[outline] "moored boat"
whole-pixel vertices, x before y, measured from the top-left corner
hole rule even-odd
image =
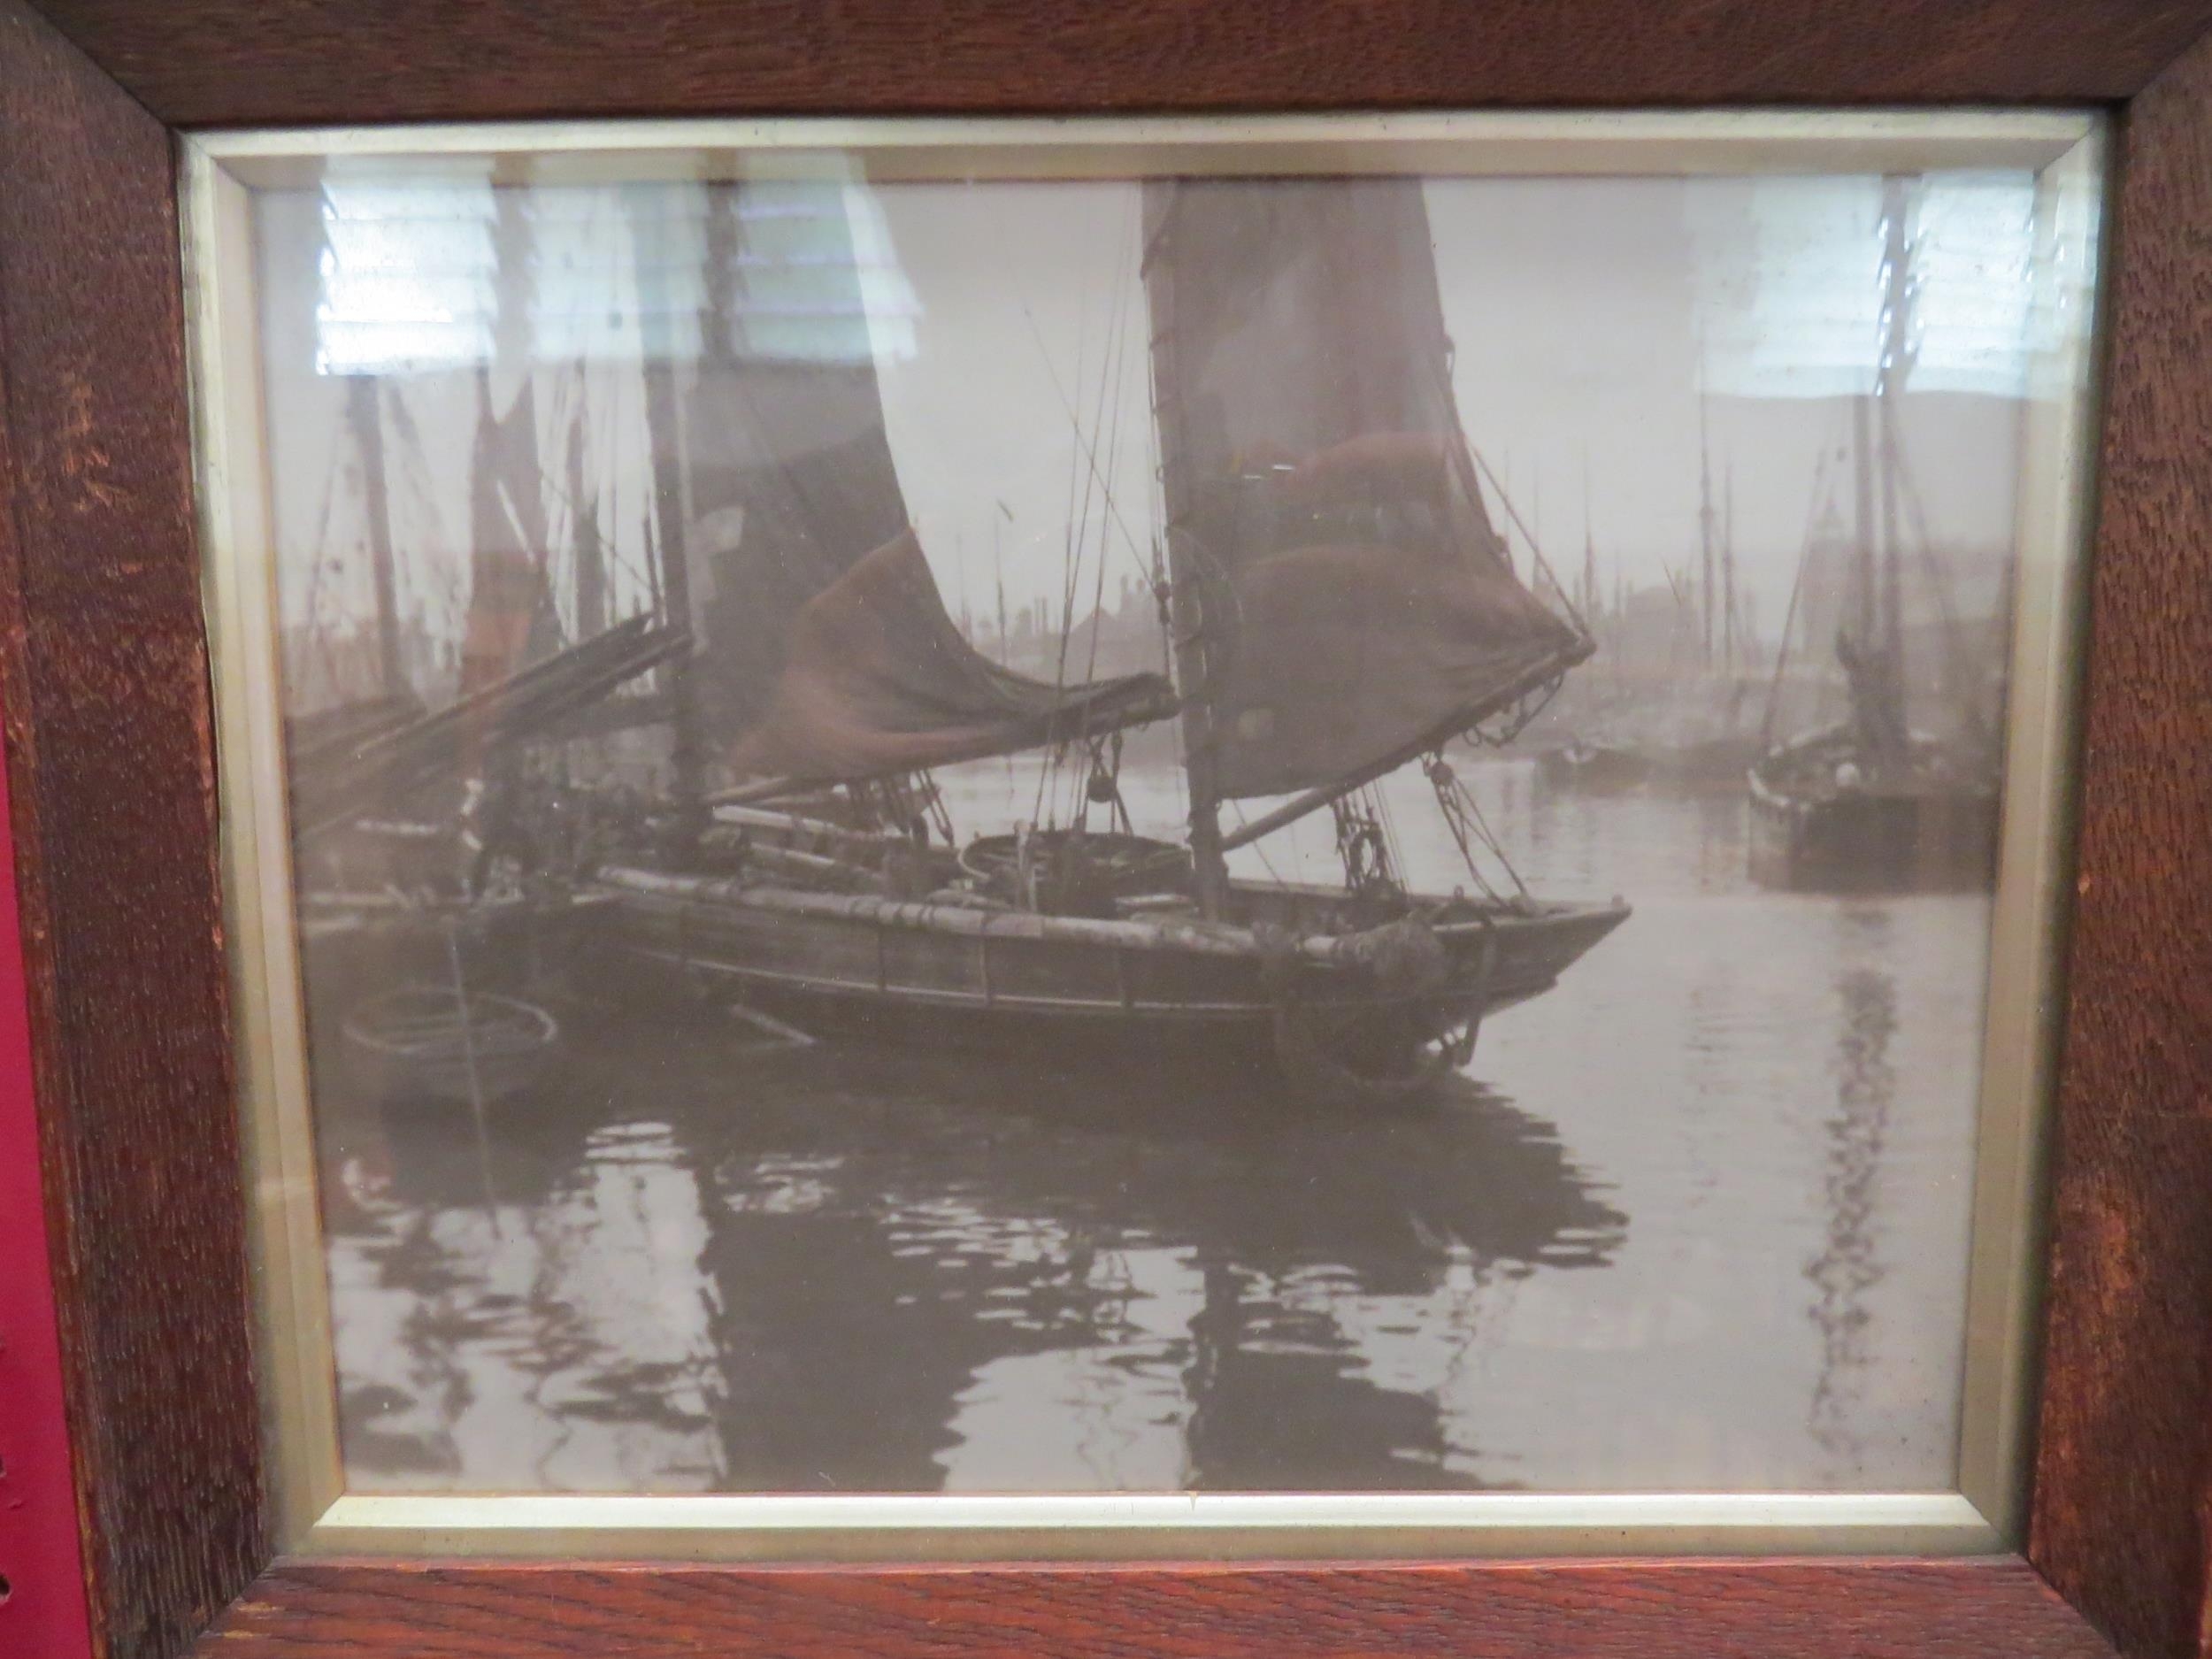
[[[1985,888],[1993,878],[1999,830],[1997,718],[1981,702],[1940,565],[1932,547],[1917,549],[1932,591],[1926,607],[1936,630],[1935,660],[1916,676],[1909,659],[1903,502],[1908,485],[1898,430],[1899,405],[1914,358],[1908,185],[1895,178],[1885,186],[1882,223],[1886,291],[1871,393],[1853,398],[1849,461],[1855,515],[1847,534],[1832,502],[1815,515],[1791,610],[1813,657],[1832,640],[1832,664],[1812,679],[1839,690],[1847,712],[1784,737],[1783,701],[1792,687],[1788,639],[1777,665],[1768,710],[1769,748],[1749,770],[1749,874],[1763,886],[1824,893]],[[2001,672],[1980,677],[2001,686]]]
[[[1627,916],[1624,905],[1487,904],[1447,900],[1363,926],[1340,891],[1233,882],[1225,917],[1135,912],[1110,919],[979,906],[955,896],[924,902],[813,892],[771,880],[622,869],[604,878],[626,901],[605,918],[626,954],[674,970],[809,1030],[1048,1050],[1064,1043],[1119,1047],[1143,1058],[1187,1059],[1206,1051],[1240,1063],[1260,1061],[1309,1078],[1408,1078],[1428,1052],[1466,1058],[1484,1017],[1548,990],[1568,966]]]
[[[1455,403],[1425,204],[1415,180],[1164,180],[1144,186],[1144,265],[1166,522],[1154,586],[1171,626],[1175,672],[1046,683],[985,659],[952,621],[900,503],[865,348],[828,365],[737,351],[701,375],[733,386],[716,419],[656,431],[657,454],[733,445],[750,459],[718,469],[694,458],[693,519],[735,532],[718,545],[682,531],[694,567],[667,582],[672,608],[710,592],[670,706],[695,725],[676,752],[721,755],[726,786],[698,795],[690,846],[603,864],[595,926],[623,959],[671,970],[810,1032],[956,1041],[1002,1049],[1236,1057],[1337,1094],[1400,1094],[1466,1060],[1485,1017],[1540,993],[1628,914],[1624,904],[1543,902],[1524,892],[1442,754],[1449,740],[1515,726],[1593,646],[1519,578],[1491,522]],[[932,769],[1027,751],[1074,791],[1067,815],[960,841]],[[1374,785],[1417,764],[1468,866],[1463,886],[1446,895],[1410,889]],[[1119,794],[1120,733],[1179,723],[1188,835],[1179,845],[1137,834]],[[1325,810],[1345,870],[1340,888],[1231,879],[1230,853]],[[1243,799],[1275,803],[1231,832],[1219,811]],[[804,431],[778,427],[778,407],[804,411]]]
[[[552,1014],[541,1006],[501,993],[457,989],[450,985],[417,984],[382,993],[358,1002],[344,1018],[342,1033],[357,1087],[371,1099],[423,1102],[481,1108],[520,1093],[541,1077],[557,1054],[561,1028]]]
[[[1956,774],[1952,749],[1924,735],[1914,737],[1903,760],[1870,778],[1860,769],[1864,749],[1850,726],[1839,726],[1805,735],[1766,756],[1749,773],[1748,853],[1751,876],[1763,886],[1786,890],[1835,892],[1966,890],[1986,885],[1993,867],[1999,820],[1994,780]]]

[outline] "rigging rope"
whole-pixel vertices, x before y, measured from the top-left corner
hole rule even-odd
[[[1446,826],[1456,844],[1471,878],[1486,897],[1502,902],[1506,895],[1483,873],[1474,850],[1477,842],[1494,857],[1509,878],[1519,897],[1526,898],[1529,892],[1495,833],[1490,829],[1471,791],[1460,780],[1440,749],[1431,755],[1424,769],[1436,795]]]
[[[1564,675],[1563,672],[1524,695],[1516,705],[1504,725],[1494,729],[1480,721],[1460,734],[1469,741],[1479,744],[1502,748],[1510,743],[1540,715],[1556,695],[1563,683]]]
[[[1078,406],[1070,398],[1057,373],[1043,336],[1028,305],[1024,304],[1024,312],[1043,357],[1048,377],[1062,406],[1074,427],[1079,449],[1095,477],[1101,467],[1094,446],[1084,439]],[[1121,533],[1122,541],[1130,558],[1136,563],[1141,573],[1147,574],[1143,556],[1118,505],[1114,504],[1110,490],[1106,498],[1111,522]]]
[[[1573,621],[1577,631],[1587,637],[1588,630],[1527,525],[1523,521],[1497,476],[1481,455],[1469,443],[1464,449],[1498,495],[1499,502],[1513,526],[1520,528],[1532,553],[1532,575],[1540,574]],[[1533,580],[1528,585],[1532,595],[1537,591]]]
[[[1402,878],[1406,871],[1402,841],[1395,819],[1394,810],[1379,780],[1368,786],[1367,794],[1371,809],[1381,825],[1386,844],[1389,852],[1393,873]]]
[[[957,847],[956,828],[948,805],[931,770],[924,768],[914,774],[916,787],[924,802],[926,810],[949,847]]]
[[[1279,887],[1286,885],[1266,855],[1263,839],[1247,843],[1258,857],[1270,880]],[[1240,801],[1233,799],[1226,803],[1236,813],[1240,829],[1248,823]]]
[[[1371,787],[1363,787],[1334,799],[1330,805],[1334,824],[1336,851],[1342,864],[1346,889],[1355,897],[1394,895],[1402,892],[1394,839],[1383,818],[1381,803]]]
[[[1823,490],[1834,488],[1827,476],[1828,451],[1824,442],[1816,458],[1814,480],[1805,530],[1783,625],[1761,731],[1761,752],[1771,748],[1785,673],[1788,665],[1794,627],[1813,544],[1824,511],[1831,502]]]

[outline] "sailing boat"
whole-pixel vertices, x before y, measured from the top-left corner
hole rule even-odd
[[[1786,687],[1786,649],[1778,661],[1768,703],[1769,750],[1750,771],[1750,874],[1765,887],[1816,891],[1884,891],[1970,888],[1986,885],[1993,872],[1998,823],[1998,756],[1989,726],[1970,700],[1955,699],[1965,715],[1964,730],[1951,735],[1915,725],[1905,621],[1904,543],[1900,505],[1906,484],[1898,427],[1899,405],[1912,364],[1906,181],[1893,177],[1884,185],[1885,288],[1879,363],[1872,393],[1853,398],[1850,455],[1855,505],[1842,618],[1833,634],[1833,657],[1845,682],[1848,717],[1772,743]],[[1819,618],[1816,561],[1843,541],[1831,517],[1828,532],[1810,536],[1793,609]],[[1938,572],[1942,681],[1950,682],[1962,649]]]
[[[424,403],[447,411],[472,395],[476,414],[469,462],[469,576],[452,695],[433,708],[409,675],[397,627],[400,607],[384,430],[388,419],[419,472],[422,444],[392,369],[357,370],[348,381],[343,431],[355,455],[377,626],[380,694],[290,722],[290,816],[304,920],[301,932],[311,1019],[354,1057],[359,1086],[373,1094],[484,1102],[524,1087],[556,1055],[561,1029],[550,1011],[510,993],[540,979],[550,946],[569,939],[580,899],[568,880],[580,826],[550,780],[525,776],[525,746],[557,741],[588,711],[600,730],[639,700],[612,695],[681,653],[687,636],[649,612],[609,624],[603,554],[584,479],[581,394],[567,430],[576,593],[575,640],[566,638],[549,577],[549,538],[522,279],[532,266],[518,193],[500,192],[494,210],[494,361],[440,381],[418,370]],[[514,388],[503,413],[493,372]]]
[[[1159,180],[1144,186],[1145,277],[1167,518],[1165,590],[1179,688],[1153,673],[1059,685],[1018,674],[978,654],[954,626],[901,507],[865,343],[833,361],[738,343],[701,381],[722,388],[705,436],[750,458],[695,469],[705,485],[753,483],[734,542],[709,556],[694,673],[702,721],[734,728],[725,762],[739,784],[708,798],[713,826],[684,854],[601,870],[622,949],[732,988],[744,1005],[810,1029],[1059,1047],[1088,1037],[1122,1052],[1210,1056],[1274,1067],[1328,1093],[1409,1090],[1465,1058],[1487,1013],[1539,994],[1626,916],[1625,906],[1409,892],[1367,787],[1419,764],[1479,887],[1479,813],[1441,757],[1444,743],[1544,695],[1592,646],[1520,582],[1487,517],[1455,408],[1426,212],[1416,180]],[[1079,756],[1085,806],[1067,827],[1023,826],[957,847],[929,769],[1030,749]],[[1181,845],[1133,834],[1118,795],[1116,734],[1179,718],[1190,820]],[[1333,810],[1348,878],[1340,888],[1233,879],[1225,855],[1323,807]],[[1227,833],[1225,803],[1293,797]]]

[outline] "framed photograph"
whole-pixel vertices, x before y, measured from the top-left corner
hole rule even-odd
[[[2035,1189],[2085,511],[2102,139],[2087,116],[1806,115],[749,126],[215,135],[188,144],[185,195],[240,1055],[257,1183],[281,1536],[300,1552],[488,1553],[864,1556],[1992,1550],[2018,1535]]]
[[[2201,1624],[2202,1067],[2188,993],[2203,935],[2204,791],[2166,756],[2202,726],[2201,471],[2200,50],[2117,27],[2093,86],[2016,46],[1935,87],[1847,76],[1770,92],[1796,109],[1474,110],[1483,101],[1622,102],[1596,81],[1502,87],[1471,69],[1382,114],[1351,85],[1096,96],[1071,67],[1042,100],[969,91],[926,118],[892,79],[830,96],[837,63],[741,72],[748,96],[501,80],[461,98],[333,82],[290,23],[258,37],[291,79],[214,96],[96,7],[61,19],[123,88],[9,0],[0,104],[33,140],[0,173],[0,307],[12,625],[0,640],[64,1433],[25,1443],[73,1463],[96,1651],[689,1649],[1540,1652],[1578,1640],[1695,1652],[2179,1654]],[[764,26],[711,26],[710,65]]]

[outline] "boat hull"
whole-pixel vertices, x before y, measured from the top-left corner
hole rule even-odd
[[[471,992],[465,1000],[442,985],[406,987],[367,1001],[348,1015],[342,1028],[355,1087],[365,1098],[396,1103],[415,1102],[478,1108],[498,1102],[530,1088],[558,1056],[560,1025],[549,1011],[536,1005],[497,994]]]
[[[1146,1061],[1206,1056],[1240,1065],[1280,1064],[1286,1048],[1313,1045],[1366,1074],[1395,1075],[1417,1049],[1551,987],[1562,972],[1627,916],[1625,906],[1501,905],[1478,917],[1424,928],[1431,942],[1385,927],[1348,940],[1302,933],[1301,903],[1316,908],[1341,895],[1245,888],[1249,926],[1165,919],[1107,921],[828,895],[739,881],[617,870],[602,875],[614,900],[593,912],[605,941],[623,961],[673,973],[813,1034],[1040,1052],[1116,1053]]]
[[[1793,796],[1762,785],[1754,778],[1749,812],[1749,873],[1762,886],[1782,890],[1835,893],[1968,891],[1987,888],[1993,879],[1999,824],[1994,793],[1981,791],[1886,791],[1877,788],[1820,797]]]

